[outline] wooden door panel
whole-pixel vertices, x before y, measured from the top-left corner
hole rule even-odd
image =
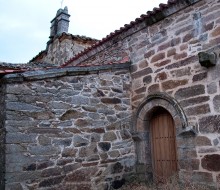
[[[151,127],[152,150],[153,170],[154,176],[158,176],[156,177],[159,178],[165,179],[171,177],[177,170],[177,164],[176,149],[175,134],[175,130],[174,123],[172,117],[166,110],[162,109],[162,110],[156,112],[153,116],[150,123]]]

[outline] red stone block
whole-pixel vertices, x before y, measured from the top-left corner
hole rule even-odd
[[[202,158],[201,163],[202,167],[205,169],[209,170],[210,171],[214,171],[219,172],[220,170],[220,155],[218,154],[213,154],[211,155],[206,155]]]
[[[179,60],[187,57],[187,53],[186,52],[182,52],[184,53],[176,54],[174,55],[174,59],[177,60]]]
[[[145,60],[144,60],[139,63],[139,67],[140,69],[145,68],[148,66],[148,62]]]
[[[193,36],[194,37],[192,32],[191,32],[187,34],[183,37],[183,43],[190,41],[192,38],[193,40]]]
[[[213,37],[220,36],[220,26],[218,26],[218,27],[214,29],[211,33],[212,38]]]
[[[155,66],[160,67],[161,67],[170,63],[171,63],[171,60],[167,59],[169,60],[165,60],[155,64]]]
[[[153,56],[151,60],[152,63],[156,62],[165,58],[165,53],[163,52],[164,53],[159,53]]]
[[[188,80],[186,79],[182,80],[170,80],[162,83],[162,89],[164,90],[173,89],[180,86],[184,85],[188,83]]]
[[[176,54],[176,50],[177,49],[173,48],[167,51],[167,57],[168,57],[172,56]]]
[[[157,79],[161,80],[159,81],[167,79],[167,75],[166,72],[160,72],[162,73],[158,73],[155,78],[155,81],[157,81]]]
[[[144,54],[145,59],[146,58],[149,58],[155,54],[155,50],[151,50],[147,52]]]
[[[158,47],[158,51],[161,51],[170,47],[171,46],[171,42],[169,42],[171,41],[167,42],[163,44]]]

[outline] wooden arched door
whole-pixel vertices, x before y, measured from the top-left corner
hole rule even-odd
[[[162,108],[158,108],[153,114],[150,121],[151,131],[152,154],[153,172],[155,182],[163,183],[167,181],[166,180],[177,172],[177,163],[176,144],[175,129],[174,122],[172,117],[168,111]]]

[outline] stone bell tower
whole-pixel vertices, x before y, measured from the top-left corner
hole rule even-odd
[[[50,38],[56,37],[55,36],[64,33],[62,32],[68,33],[69,23],[69,19],[70,15],[68,13],[68,9],[66,6],[64,9],[60,9],[58,10],[56,15],[54,19],[51,22],[50,34]]]

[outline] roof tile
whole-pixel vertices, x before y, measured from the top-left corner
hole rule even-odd
[[[69,64],[73,61],[77,59],[81,56],[87,53],[96,47],[100,46],[100,45],[114,37],[116,35],[123,32],[124,31],[128,30],[130,28],[134,25],[140,22],[149,17],[154,16],[159,12],[163,11],[163,10],[168,8],[172,5],[178,2],[178,0],[168,0],[167,4],[159,4],[159,7],[156,7],[152,10],[154,11],[147,11],[147,14],[143,14],[138,18],[135,19],[135,21],[131,21],[129,24],[125,24],[123,28],[122,26],[119,30],[116,30],[105,37],[100,41],[94,44],[89,48],[84,49],[84,51],[82,52],[80,52],[63,64],[62,66],[65,66]]]

